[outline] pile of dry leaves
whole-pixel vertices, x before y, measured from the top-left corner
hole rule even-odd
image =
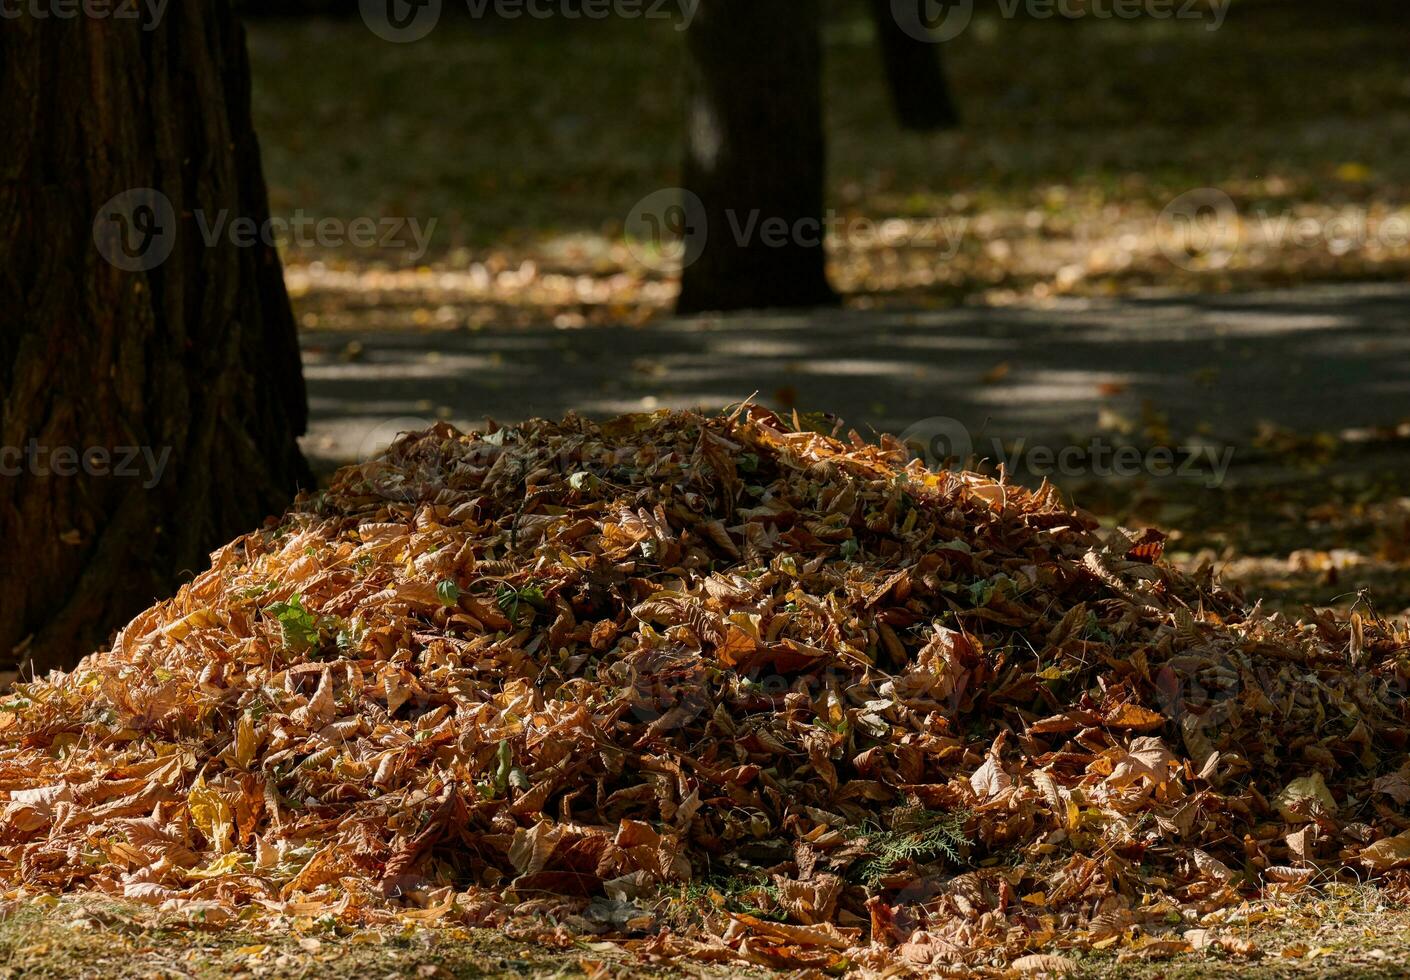
[[[968,474],[926,472],[897,445],[838,441],[749,406],[729,418],[667,412],[595,424],[572,417],[467,437],[443,426],[409,438],[215,555],[212,569],[128,625],[113,647],[68,674],[21,686],[0,714],[0,874],[11,896],[88,889],[195,913],[209,922],[272,915],[501,924],[546,937],[613,937],[646,954],[839,969],[1057,963],[1063,949],[1111,947],[1154,957],[1219,940],[1210,914],[1256,897],[1275,900],[1328,877],[1378,873],[1397,888],[1410,855],[1406,632],[1388,623],[1358,619],[1291,624],[1163,564],[1158,533],[1104,535],[1057,497]]]

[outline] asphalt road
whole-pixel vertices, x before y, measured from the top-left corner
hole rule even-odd
[[[401,432],[444,418],[474,429],[488,417],[504,422],[575,411],[593,417],[672,406],[718,408],[754,394],[767,405],[833,413],[860,431],[940,433],[952,443],[968,441],[981,453],[1003,441],[1058,446],[1086,440],[1096,432],[1168,428],[1174,440],[1245,442],[1262,422],[1301,431],[1334,431],[1410,421],[1410,284],[1362,284],[1224,296],[1068,301],[1042,307],[962,308],[934,311],[755,314],[673,320],[644,327],[483,329],[472,332],[306,333],[303,338],[312,420],[304,447],[317,466],[326,467],[372,454]]]

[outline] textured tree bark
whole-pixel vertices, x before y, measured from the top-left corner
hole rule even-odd
[[[685,264],[677,309],[683,313],[711,310],[829,305],[838,301],[826,278],[824,233],[825,151],[821,91],[821,47],[818,0],[702,0],[687,35],[692,65],[684,188],[700,198],[704,229],[698,257]]]
[[[0,157],[0,548],[0,662],[38,670],[75,663],[133,614],[207,563],[207,552],[281,508],[308,472],[295,439],[305,428],[306,406],[296,333],[276,250],[265,244],[238,246],[228,234],[208,243],[200,221],[267,218],[268,205],[250,113],[249,73],[243,32],[225,0],[185,0],[169,4],[157,23],[79,16],[11,19],[0,30],[0,128],[7,140]],[[110,205],[115,196],[142,187],[160,194],[131,194]]]
[[[908,33],[896,20],[891,0],[868,0],[875,26],[894,107],[902,128],[919,131],[932,131],[953,128],[959,124],[959,114],[951,95],[944,72],[939,44],[919,39]]]

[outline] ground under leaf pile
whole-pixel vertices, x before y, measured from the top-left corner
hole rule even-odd
[[[614,938],[645,954],[828,968],[1056,966],[1064,949],[1105,947],[1158,956],[1217,941],[1220,911],[1336,878],[1379,874],[1397,886],[1410,857],[1406,633],[1379,620],[1287,622],[1161,563],[1159,534],[1104,533],[1057,497],[968,474],[926,472],[897,445],[835,440],[751,406],[727,418],[668,412],[596,424],[573,418],[466,436],[444,426],[408,438],[214,555],[213,566],[70,673],[19,686],[0,714],[0,876],[12,897],[94,889],[220,922],[272,916],[504,925],[562,942],[581,936]]]

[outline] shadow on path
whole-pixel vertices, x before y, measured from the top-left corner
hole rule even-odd
[[[1236,295],[1068,302],[1046,307],[964,308],[935,311],[766,314],[676,320],[645,327],[491,329],[451,333],[309,333],[303,337],[312,419],[305,450],[322,467],[375,453],[400,431],[423,427],[440,416],[474,429],[488,417],[504,422],[576,412],[595,417],[665,407],[721,407],[757,392],[765,405],[834,412],[860,431],[900,432],[934,416],[957,420],[976,438],[1056,443],[1095,433],[1104,410],[1134,420],[1149,412],[1163,414],[1175,439],[1199,433],[1239,443],[1263,421],[1298,430],[1331,431],[1410,420],[1410,286],[1377,284]]]

